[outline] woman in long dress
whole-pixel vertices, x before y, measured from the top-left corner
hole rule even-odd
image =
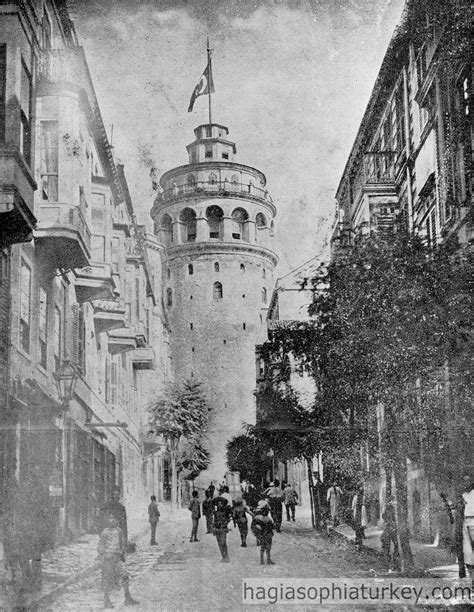
[[[342,495],[342,491],[335,481],[332,485],[327,492],[327,500],[329,504],[330,508],[330,512],[332,523],[335,528],[339,523],[339,511],[340,503]]]

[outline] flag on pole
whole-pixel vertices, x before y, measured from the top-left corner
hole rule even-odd
[[[194,102],[198,96],[203,95],[215,92],[214,87],[212,75],[211,64],[210,58],[208,63],[198,83],[194,89],[189,103],[188,112],[190,112],[193,110]]]

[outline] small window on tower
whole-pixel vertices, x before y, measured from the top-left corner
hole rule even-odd
[[[218,273],[220,270],[220,266],[218,262],[215,262],[214,265],[214,271]]]
[[[246,330],[246,323],[243,323],[242,326],[243,330]]]
[[[172,306],[172,290],[173,289],[169,288],[167,290],[167,306],[170,307]]]
[[[205,153],[205,157],[207,158],[211,158],[213,157],[213,153],[211,148],[206,148]]]
[[[213,299],[215,300],[219,300],[223,298],[223,288],[221,283],[219,282],[215,282],[213,286]]]
[[[229,154],[227,152],[223,152],[222,154],[222,158],[228,160],[229,158]]]
[[[193,271],[193,266],[194,265],[190,264],[188,266],[188,273],[189,275],[193,275],[194,269]]]
[[[240,270],[243,275],[245,272],[245,266],[242,262],[240,265]]]
[[[262,278],[264,278],[265,280],[266,276],[266,270],[264,267],[262,270]]]
[[[171,275],[171,273],[170,268],[167,268],[167,278],[170,279]]]

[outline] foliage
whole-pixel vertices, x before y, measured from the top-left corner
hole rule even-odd
[[[246,480],[254,484],[257,488],[261,486],[265,480],[267,471],[270,467],[271,461],[268,455],[269,448],[250,430],[247,434],[234,437],[226,444],[227,452],[227,463],[230,471],[239,471],[242,480]]]
[[[207,418],[208,410],[206,399],[202,392],[201,383],[191,380],[187,380],[182,383],[170,383],[165,389],[163,394],[155,399],[149,407],[150,417],[149,429],[151,433],[161,434],[170,442],[180,443],[179,453],[177,459],[177,468],[185,478],[193,478],[209,466],[209,453],[206,447]]]

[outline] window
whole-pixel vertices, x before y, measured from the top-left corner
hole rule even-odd
[[[211,158],[213,157],[213,153],[211,148],[206,148],[205,153],[205,157],[207,158]]]
[[[0,141],[5,141],[5,119],[6,97],[6,77],[7,73],[6,56],[6,45],[0,45]]]
[[[266,288],[262,288],[261,295],[261,300],[263,304],[266,304],[267,302],[267,292]]]
[[[242,262],[240,265],[240,271],[243,275],[245,272],[245,266]]]
[[[47,322],[48,300],[47,290],[43,287],[40,287],[39,296],[39,326],[38,330],[39,344],[39,362],[42,367],[46,369],[47,367]]]
[[[54,314],[54,367],[56,372],[59,371],[61,364],[62,336],[62,318],[60,309],[55,305]]]
[[[22,59],[21,66],[21,80],[20,103],[20,151],[29,166],[31,162],[31,113],[32,91],[31,74]]]
[[[113,405],[117,404],[118,396],[117,388],[118,386],[118,365],[115,359],[115,356],[110,356],[107,370],[108,378],[107,376],[106,395],[106,401],[110,402]]]
[[[135,278],[135,305],[136,319],[137,323],[139,321],[141,316],[140,303],[140,296],[141,298],[140,291],[140,280],[139,278]]]
[[[205,136],[208,138],[212,137],[212,130],[211,126],[206,126],[205,131]]]
[[[197,229],[196,212],[190,208],[186,208],[181,212],[179,216],[181,233],[181,238],[182,242],[195,242],[197,233]]]
[[[239,240],[241,239],[246,240],[248,239],[247,232],[247,227],[248,215],[246,211],[242,208],[236,208],[232,213],[232,238]]]
[[[229,154],[225,152],[222,153],[222,158],[228,160],[229,158]]]
[[[217,274],[220,270],[220,266],[218,262],[215,262],[214,265],[214,270]]]
[[[193,329],[193,323],[190,323],[189,325],[190,327],[191,332]]]
[[[51,22],[47,13],[45,9],[43,13],[42,28],[42,46],[43,50],[51,49]]]
[[[246,323],[243,323],[242,325],[242,329],[245,330],[246,330]]]
[[[265,216],[261,213],[258,213],[256,216],[256,226],[259,227],[266,227],[266,220]]]
[[[219,300],[223,298],[223,288],[221,283],[219,282],[215,282],[213,286],[213,299],[215,300]]]
[[[167,279],[170,279],[171,275],[171,271],[170,268],[167,268]]]
[[[188,266],[188,273],[189,275],[193,275],[193,266],[194,265],[190,264]]]
[[[99,234],[104,232],[105,228],[105,210],[102,208],[93,207],[91,210],[91,228],[93,232]]]
[[[84,311],[82,306],[78,304],[72,304],[72,329],[73,349],[72,353],[73,357],[73,361],[78,370],[83,376],[85,375],[86,361],[86,335]]]
[[[119,271],[119,238],[112,238],[111,245],[111,259],[112,269],[114,273],[118,273]]]
[[[92,261],[101,262],[105,261],[105,236],[91,235],[91,257]]]
[[[266,269],[264,268],[262,268],[262,278],[265,279],[266,277]]]
[[[43,201],[58,201],[58,121],[42,121],[40,125],[40,168],[42,197]]]
[[[223,210],[218,206],[213,205],[206,209],[206,216],[208,221],[209,231],[209,237],[212,239],[220,239],[222,232],[223,214]]]
[[[25,352],[29,353],[30,347],[30,336],[31,314],[31,269],[23,260],[21,266],[20,291],[20,339],[19,337],[21,347]]]
[[[171,307],[173,302],[172,295],[172,290],[173,289],[169,288],[167,290],[167,306],[170,307]]]

